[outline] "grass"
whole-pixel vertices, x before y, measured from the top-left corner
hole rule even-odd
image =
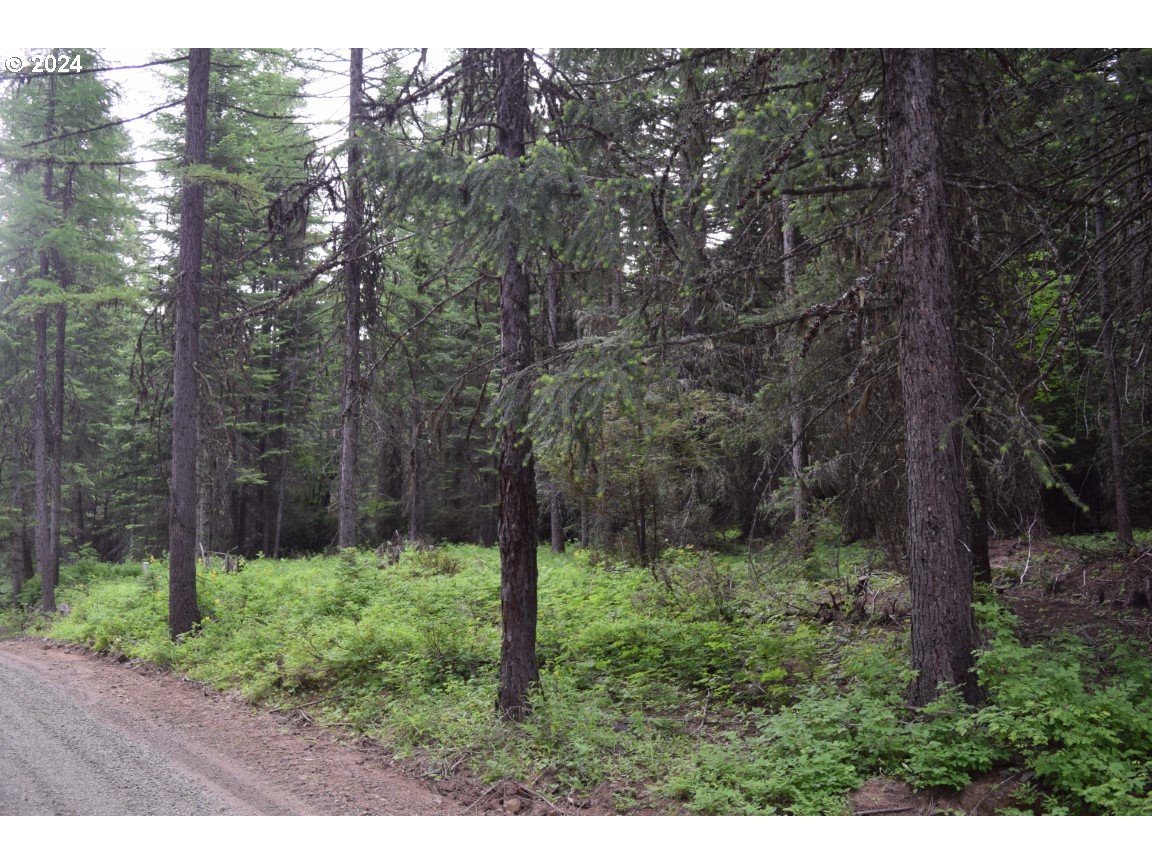
[[[843,813],[850,792],[875,773],[901,777],[917,787],[959,787],[995,766],[1026,765],[1037,778],[1023,804],[1035,812],[1147,812],[1152,742],[1152,670],[1145,650],[1119,643],[1093,649],[1068,641],[1024,648],[1015,638],[1011,614],[988,597],[979,609],[988,641],[978,666],[991,702],[975,710],[949,696],[919,715],[905,707],[907,633],[880,609],[849,603],[855,576],[866,568],[874,594],[898,597],[902,583],[893,574],[873,573],[867,550],[820,548],[804,562],[766,554],[755,561],[673,549],[650,571],[577,550],[565,556],[540,550],[539,655],[543,674],[529,721],[513,725],[494,720],[499,639],[499,569],[496,551],[469,545],[405,552],[398,564],[386,566],[371,553],[248,563],[237,573],[203,570],[199,584],[204,623],[198,635],[174,644],[167,637],[164,565],[103,565],[85,558],[67,568],[59,594],[71,614],[39,625],[47,635],[159,664],[274,707],[307,704],[313,717],[371,736],[432,774],[467,770],[485,782],[510,777],[552,795],[594,796],[626,811],[639,807],[702,813]]]

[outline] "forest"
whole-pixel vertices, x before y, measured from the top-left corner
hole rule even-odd
[[[482,811],[744,814],[1152,814],[1152,111],[1152,51],[1131,49],[198,49],[166,49],[125,65],[99,49],[34,49],[0,78],[0,636],[65,642],[188,677],[294,719],[373,740],[409,771]]]

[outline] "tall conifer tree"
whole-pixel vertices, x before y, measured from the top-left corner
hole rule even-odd
[[[175,343],[173,361],[172,444],[169,519],[169,631],[174,638],[192,630],[200,621],[196,584],[198,409],[198,373],[200,310],[201,264],[204,224],[204,182],[194,172],[207,161],[207,114],[211,49],[190,49],[185,115],[186,123],[184,170],[180,216],[178,272],[176,276],[175,313]]]
[[[891,180],[897,199],[897,273],[900,373],[904,401],[905,449],[908,467],[908,555],[912,600],[912,664],[917,676],[910,695],[914,705],[926,705],[939,695],[941,686],[958,685],[973,702],[978,694],[974,670],[975,630],[972,609],[973,585],[968,503],[962,443],[963,421],[959,387],[960,372],[956,330],[955,283],[949,237],[938,111],[936,57],[932,50],[892,50],[884,55],[887,142]]]

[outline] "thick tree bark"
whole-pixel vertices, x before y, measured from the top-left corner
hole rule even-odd
[[[953,266],[948,236],[945,192],[936,101],[937,80],[935,52],[928,50],[893,50],[884,54],[887,147],[899,229],[896,269],[898,286],[900,378],[903,390],[908,489],[908,546],[912,609],[911,620],[912,664],[917,675],[909,695],[914,706],[927,705],[944,687],[959,685],[969,702],[980,698],[972,664],[975,638],[969,516],[962,445],[962,416],[955,314],[956,305]]]
[[[1106,233],[1104,205],[1098,200],[1093,209],[1095,237],[1098,246],[1095,259],[1102,327],[1100,341],[1105,368],[1105,385],[1108,416],[1109,445],[1114,489],[1114,503],[1117,541],[1125,547],[1131,547],[1134,542],[1129,503],[1126,457],[1123,440],[1123,420],[1116,363],[1114,312],[1107,257],[1103,247],[1103,239]],[[1092,167],[1093,181],[1098,186],[1102,182],[1099,161],[1095,160]]]
[[[522,719],[529,711],[529,688],[540,679],[536,656],[537,590],[538,575],[536,537],[537,515],[536,491],[531,443],[524,438],[526,406],[517,398],[500,431],[498,538],[501,562],[501,594],[502,638],[497,713],[509,719]],[[530,286],[515,244],[509,244],[505,251],[505,268],[500,288],[500,363],[504,387],[510,387],[533,363],[530,324]],[[524,156],[528,119],[528,96],[524,49],[500,49],[495,52],[497,81],[496,109],[500,151],[506,159],[517,161]]]
[[[169,629],[173,638],[191,631],[200,621],[196,587],[196,550],[198,519],[197,455],[198,451],[198,393],[197,370],[199,347],[201,260],[204,220],[204,185],[186,178],[182,194],[179,234],[179,268],[175,310],[175,329],[172,424],[173,436],[171,466],[169,528]],[[205,163],[207,154],[207,99],[209,86],[210,48],[190,49],[186,116],[185,166]]]
[[[344,313],[340,467],[338,498],[338,544],[340,548],[355,547],[357,539],[356,474],[359,415],[360,359],[362,240],[364,205],[363,183],[361,175],[361,154],[357,136],[362,114],[363,78],[363,48],[353,48],[350,59],[350,105],[347,198],[345,216]]]

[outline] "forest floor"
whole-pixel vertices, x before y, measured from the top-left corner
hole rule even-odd
[[[1025,642],[1032,642],[1054,632],[1070,633],[1091,642],[1111,633],[1117,633],[1152,644],[1152,616],[1149,611],[1152,594],[1152,546],[1146,546],[1130,555],[1124,555],[1085,538],[1062,538],[1029,544],[1024,538],[993,543],[991,560],[999,591],[1020,621],[1019,633]]]
[[[1026,645],[1056,636],[1070,636],[1090,646],[1102,647],[1118,635],[1152,645],[1152,546],[1146,545],[1129,556],[1119,553],[1104,538],[1087,536],[1037,539],[1017,538],[992,542],[990,553],[996,591],[1016,617],[1016,632]],[[990,815],[1009,805],[1033,774],[1017,765],[993,770],[958,789],[917,789],[896,778],[874,777],[849,796],[853,813],[857,815],[926,815],[945,814]]]

